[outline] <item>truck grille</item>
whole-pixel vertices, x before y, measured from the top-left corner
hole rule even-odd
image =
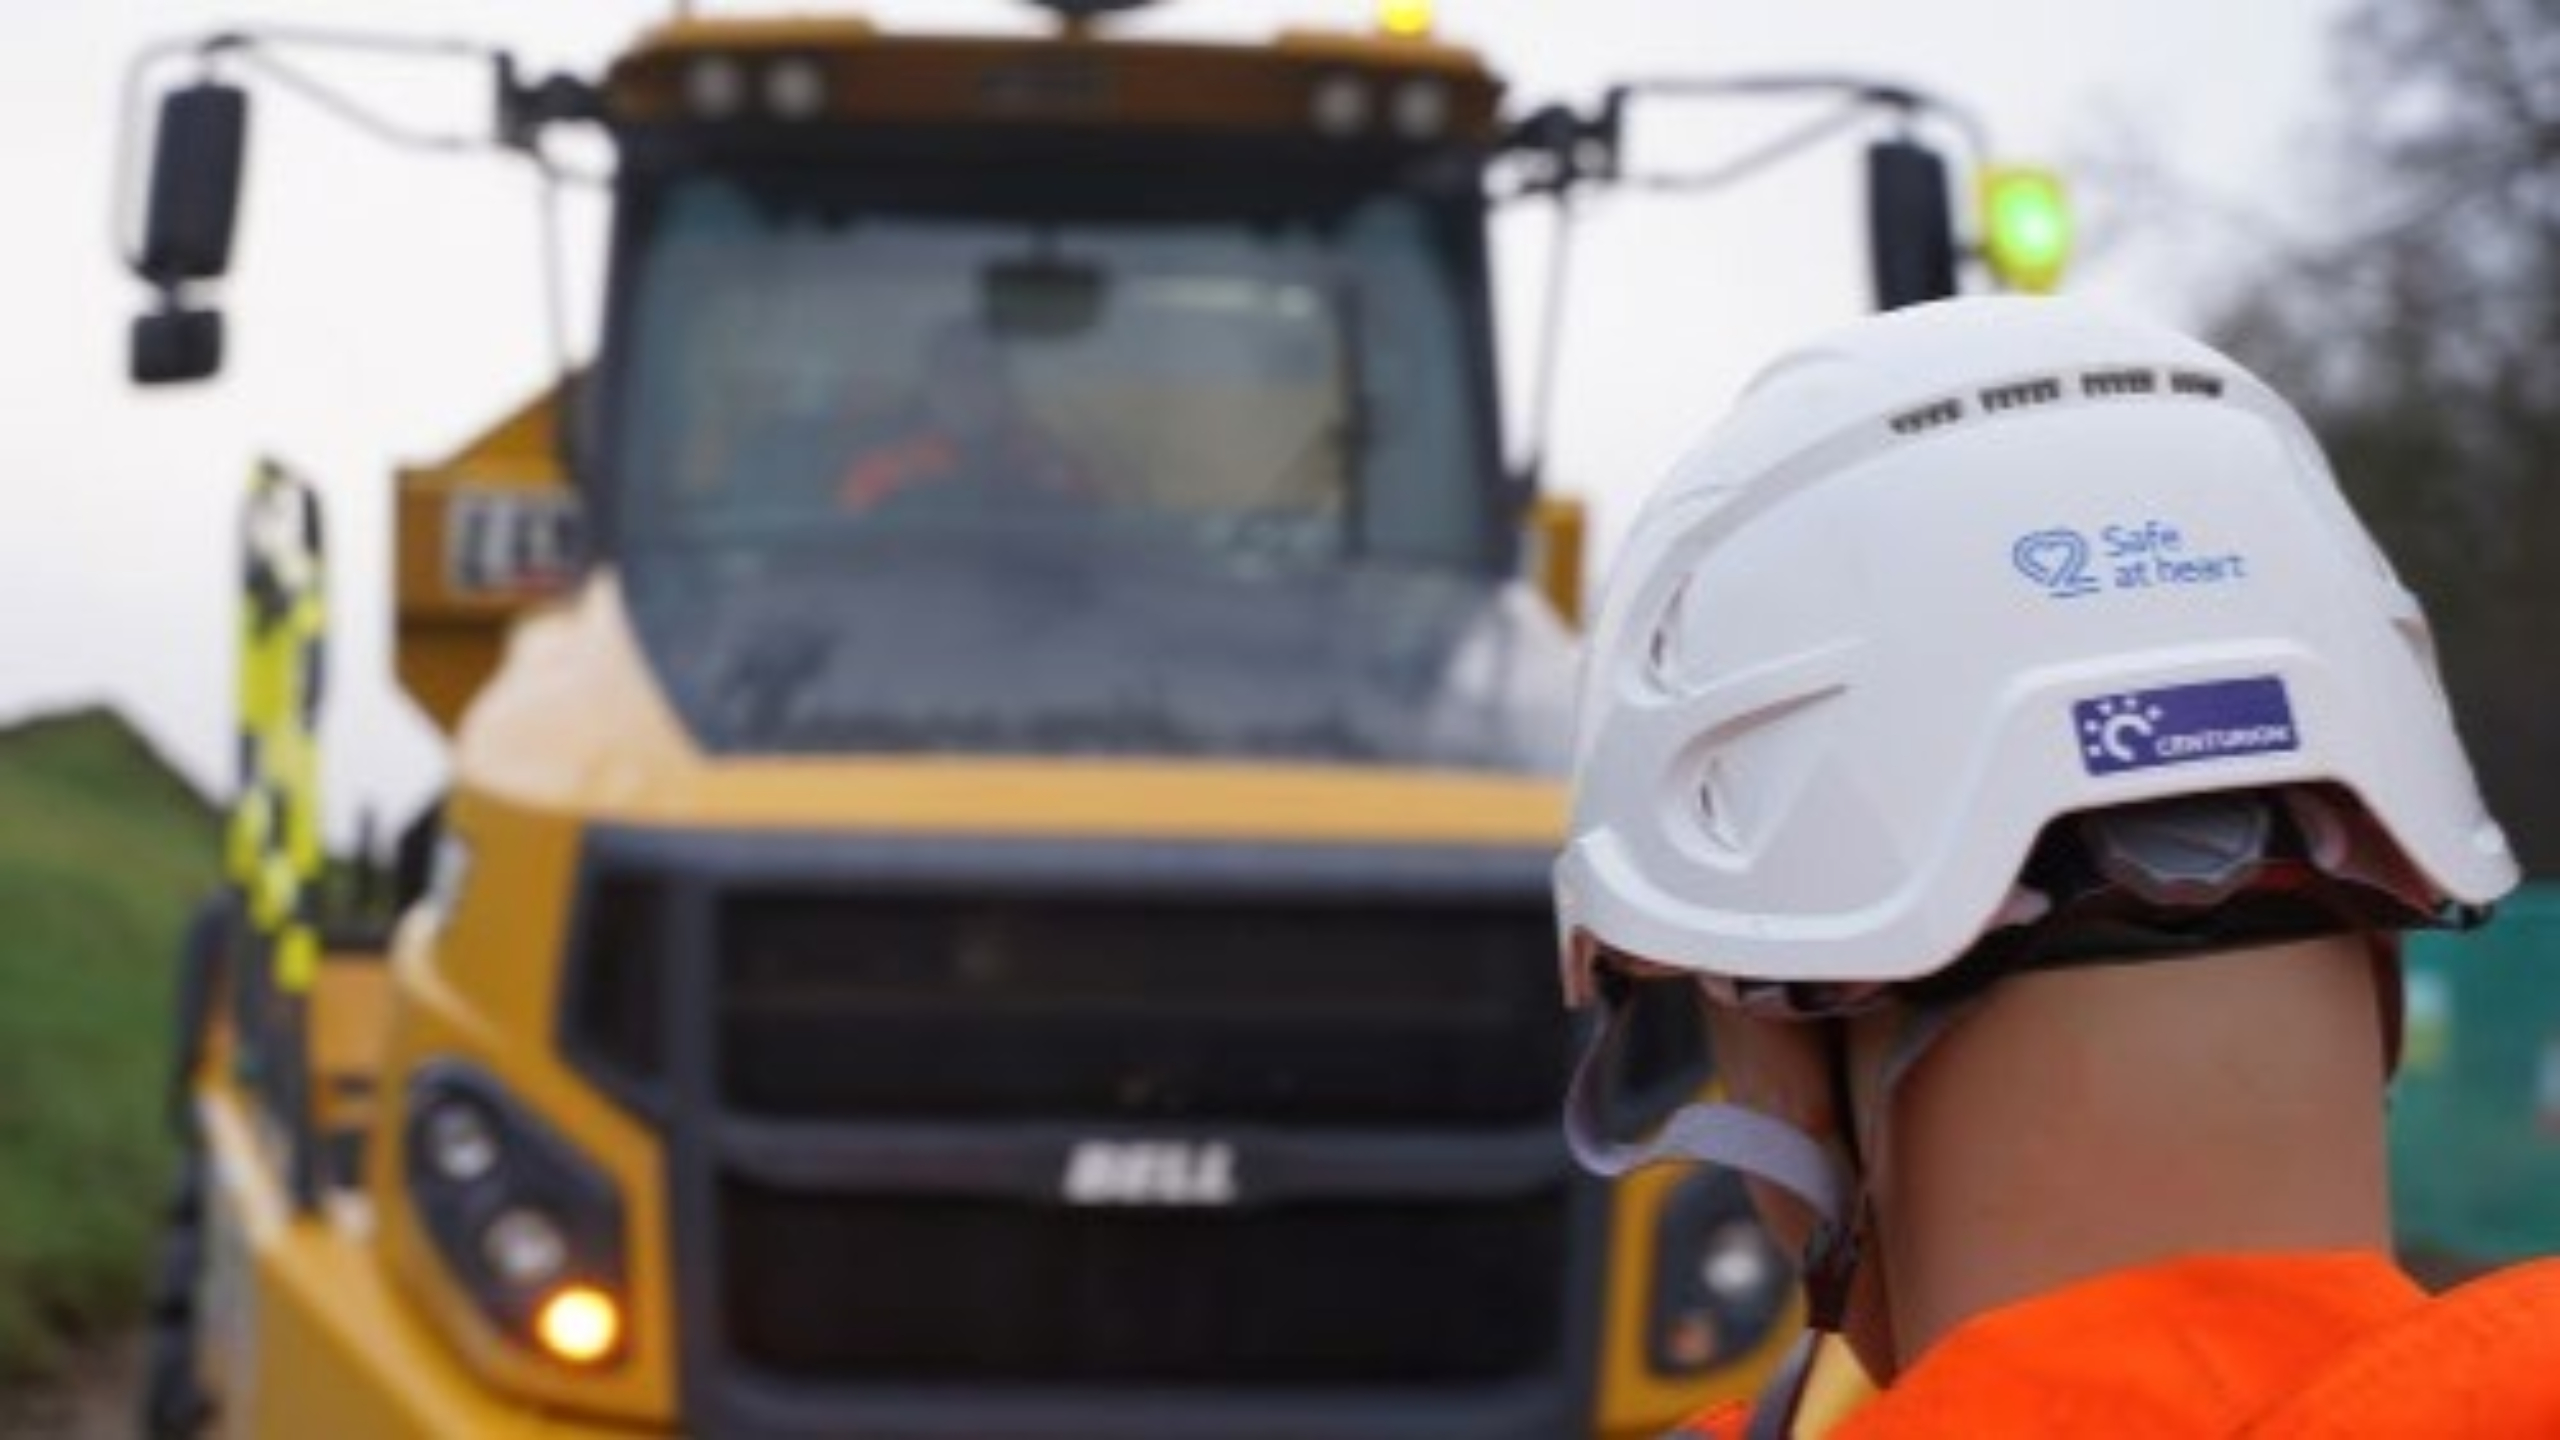
[[[1281,1385],[1499,1381],[1552,1366],[1567,1312],[1564,1191],[1462,1206],[1335,1203],[1224,1211],[1133,1211],[955,1200],[847,1199],[730,1183],[722,1189],[727,1314],[735,1353],[763,1371],[802,1380],[944,1383]]]
[[[1566,1033],[1556,1014],[1549,924],[1540,913],[1045,899],[985,902],[747,894],[721,909],[720,1060],[723,1100],[736,1111],[779,1117],[864,1115],[943,1120],[982,1118],[1252,1120],[1358,1126],[1536,1123],[1554,1113]]]
[[[666,1133],[688,1425],[704,1433],[900,1433],[949,1440],[1184,1440],[1288,1434],[1548,1436],[1587,1411],[1602,1222],[1595,1188],[1572,1173],[1554,1124],[1574,1033],[1557,1005],[1542,855],[1202,854],[1213,847],[1147,847],[1135,854],[914,842],[806,854],[652,836],[599,839],[562,1011],[568,1054]],[[1077,1164],[1093,1153],[1154,1147],[1232,1152],[1232,1194],[1081,1194]],[[1304,1428],[1265,1408],[1286,1395]]]

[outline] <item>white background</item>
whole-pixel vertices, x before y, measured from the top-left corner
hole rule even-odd
[[[591,72],[667,8],[628,0],[308,0],[240,8],[197,0],[24,6],[0,61],[0,643],[0,719],[94,701],[120,705],[208,789],[225,783],[232,646],[233,513],[250,458],[270,451],[321,480],[332,512],[338,681],[325,733],[331,810],[340,829],[366,803],[400,819],[439,779],[437,738],[389,678],[388,501],[391,466],[448,451],[545,380],[549,364],[533,184],[509,162],[391,152],[282,92],[257,95],[246,210],[230,285],[231,363],[216,385],[141,395],[123,382],[125,325],[143,297],[112,257],[109,226],[125,62],[146,41],[255,20],[481,38],[507,44],[534,65]],[[2289,206],[2317,205],[2323,39],[2339,0],[1444,0],[1443,37],[1479,45],[1509,81],[1515,111],[1553,97],[1588,102],[1614,77],[1779,68],[1878,71],[1963,99],[2008,154],[2062,162],[2078,186],[2089,258],[2071,288],[2174,320],[2193,321],[2258,262]],[[1763,358],[1867,303],[1857,145],[1844,140],[1747,187],[1705,200],[1619,197],[1595,204],[1578,242],[1553,476],[1592,499],[1603,558],[1642,490]],[[331,75],[416,123],[462,130],[486,124],[487,76],[463,65],[321,60]],[[1366,0],[1188,0],[1129,22],[1131,32],[1256,37],[1286,23],[1365,26]],[[1539,319],[1547,220],[1530,208],[1498,222],[1506,381],[1524,399]],[[1644,167],[1709,161],[1803,112],[1746,106],[1638,122],[1633,160]],[[1025,8],[992,0],[883,0],[868,12],[900,27],[1020,30],[1042,23]],[[572,311],[581,333],[592,325],[605,206],[575,197],[568,216]],[[2143,171],[2178,177],[2174,196],[2135,184]]]

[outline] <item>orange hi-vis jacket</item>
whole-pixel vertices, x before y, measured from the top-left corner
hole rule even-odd
[[[2383,1255],[2341,1252],[2192,1258],[2115,1272],[1980,1315],[1947,1335],[1895,1384],[1855,1408],[1824,1440],[1994,1440],[1998,1437],[2249,1437],[2254,1440],[2342,1437],[2560,1437],[2560,1260],[2520,1265],[2431,1298]],[[1674,1434],[1718,1440],[1744,1435],[1748,1417],[1739,1404],[1710,1410]]]
[[[838,502],[850,511],[871,509],[905,491],[955,481],[977,470],[1001,475],[1022,490],[1074,497],[1092,495],[1092,485],[1082,469],[1065,453],[1028,428],[1015,428],[987,437],[974,447],[940,431],[926,430],[889,442],[853,460],[839,482]]]

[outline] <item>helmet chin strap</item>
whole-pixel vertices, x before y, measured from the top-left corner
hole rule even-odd
[[[1723,1102],[1689,1104],[1677,1110],[1653,1135],[1631,1142],[1606,1136],[1606,1090],[1632,1014],[1629,980],[1616,972],[1602,971],[1596,989],[1601,1018],[1577,1066],[1566,1101],[1565,1134],[1576,1160],[1593,1173],[1610,1179],[1659,1162],[1703,1162],[1726,1167],[1779,1186],[1798,1197],[1828,1224],[1841,1220],[1850,1175],[1832,1154],[1803,1131],[1754,1109]]]
[[[1754,1109],[1722,1102],[1700,1102],[1680,1108],[1652,1135],[1636,1141],[1616,1141],[1606,1135],[1605,1106],[1608,1084],[1632,1014],[1631,981],[1617,971],[1603,970],[1593,977],[1600,1017],[1574,1075],[1566,1102],[1565,1135],[1575,1158],[1590,1172],[1610,1179],[1652,1164],[1688,1162],[1720,1166],[1775,1185],[1803,1200],[1816,1219],[1798,1264],[1808,1307],[1808,1327],[1755,1401],[1751,1436],[1783,1436],[1793,1424],[1821,1336],[1840,1330],[1859,1261],[1857,1211],[1851,1205],[1864,1203],[1862,1181],[1807,1132]]]
[[[1789,1434],[1822,1336],[1841,1332],[1861,1258],[1870,1182],[1887,1164],[1892,1098],[1904,1079],[1957,1022],[1977,1007],[1980,997],[1915,1005],[1885,1059],[1874,1105],[1854,1117],[1863,1165],[1853,1170],[1804,1130],[1751,1108],[1724,1102],[1701,1102],[1681,1107],[1650,1136],[1627,1142],[1606,1135],[1607,1086],[1632,1013],[1631,979],[1606,969],[1594,976],[1600,1019],[1576,1068],[1566,1102],[1565,1135],[1573,1156],[1587,1171],[1609,1179],[1661,1162],[1716,1165],[1777,1186],[1803,1200],[1816,1219],[1798,1262],[1807,1309],[1807,1328],[1753,1403],[1752,1440]]]

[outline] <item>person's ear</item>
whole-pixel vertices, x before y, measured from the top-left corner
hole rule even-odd
[[[1845,1156],[1842,1121],[1836,1100],[1830,1047],[1837,1042],[1834,1025],[1762,1019],[1702,1001],[1718,1077],[1725,1099],[1783,1121]],[[1792,1252],[1801,1252],[1815,1219],[1803,1202],[1781,1189],[1754,1180],[1750,1186],[1756,1206],[1778,1242]]]
[[[1835,1053],[1850,1040],[1841,1022],[1790,1022],[1755,1017],[1705,1003],[1706,1021],[1725,1098],[1786,1122],[1818,1140],[1849,1169],[1852,1163]],[[1876,1236],[1867,1235],[1842,1334],[1871,1381],[1889,1383],[1898,1370],[1885,1273]],[[1752,1180],[1748,1183],[1755,1205],[1775,1241],[1790,1254],[1802,1255],[1812,1231],[1815,1216],[1799,1198],[1779,1187]]]

